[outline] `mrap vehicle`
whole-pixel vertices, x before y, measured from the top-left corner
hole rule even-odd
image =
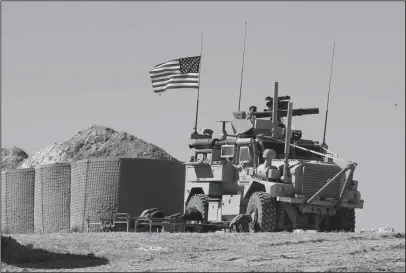
[[[364,202],[358,189],[358,181],[354,180],[354,172],[357,164],[352,162],[339,166],[334,159],[339,159],[329,152],[326,144],[311,140],[302,139],[302,131],[291,129],[292,117],[319,113],[319,108],[294,109],[289,96],[278,97],[278,83],[275,82],[274,96],[268,110],[249,113],[256,118],[247,118],[245,111],[233,112],[234,119],[230,121],[222,121],[223,135],[219,138],[212,138],[212,130],[202,134],[192,133],[189,147],[195,152],[189,163],[185,163],[186,170],[184,202],[184,212],[198,212],[202,224],[212,224],[228,222],[233,230],[243,232],[272,232],[297,229],[324,231],[338,231],[353,232],[355,228],[355,209],[362,209]],[[225,129],[227,122],[231,124],[233,134],[228,134]],[[287,120],[286,126],[281,120],[284,116]]]

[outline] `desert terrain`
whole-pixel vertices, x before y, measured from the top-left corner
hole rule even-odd
[[[2,272],[20,271],[53,272],[58,271],[62,272],[72,271],[79,272],[104,271],[142,271],[146,272],[171,271],[195,272],[200,271],[243,271],[253,272],[257,271],[324,272],[405,272],[405,233],[387,232],[321,233],[303,231],[290,233],[226,233],[222,232],[210,233],[128,233],[124,232],[104,233],[66,233],[10,235],[23,246],[3,251],[9,254],[25,256],[24,264],[14,265],[4,263],[5,259],[2,257]],[[36,249],[42,249],[49,252],[42,252]]]

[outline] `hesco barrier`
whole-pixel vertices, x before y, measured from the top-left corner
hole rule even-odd
[[[71,220],[70,225],[71,229],[83,230],[86,226],[86,219],[90,219],[109,218],[118,211],[119,191],[120,160],[112,158],[102,158],[100,159],[89,159],[78,161],[72,165],[71,204]]]
[[[35,170],[34,168],[27,168],[25,169],[17,169],[2,171],[1,176],[1,227],[2,233],[32,233],[34,230],[34,192]]]
[[[173,161],[135,158],[103,158],[101,159],[89,159],[78,161],[72,165],[71,208],[71,229],[82,230],[86,229],[88,220],[95,222],[99,221],[101,218],[112,219],[117,212],[128,213],[133,217],[139,216],[144,209],[148,208],[157,207],[163,210],[166,214],[170,214],[183,211],[183,202],[185,171],[183,163]]]
[[[56,232],[64,230],[69,230],[70,218],[70,207],[71,165],[68,163],[54,163],[52,164],[39,166],[36,170],[35,175],[35,186],[34,209],[34,231],[37,233],[45,233]]]

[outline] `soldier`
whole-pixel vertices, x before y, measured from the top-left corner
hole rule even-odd
[[[210,138],[212,138],[212,136],[214,132],[213,130],[209,129],[204,129],[203,131],[203,135],[205,135],[209,137]]]
[[[276,154],[275,150],[271,149],[266,149],[265,151],[264,149],[263,156],[264,162],[258,166],[257,171],[258,173],[262,174],[266,177],[268,177],[268,173],[270,169],[278,169],[277,167],[273,166],[272,165],[272,160],[276,158]]]
[[[264,168],[272,168],[277,169],[276,167],[272,166],[272,160],[276,158],[276,154],[275,150],[271,149],[267,149],[263,151],[264,164],[263,162]]]
[[[256,111],[257,113],[257,107],[255,106],[250,106],[249,109],[248,113],[246,117],[246,119],[251,121],[252,123],[253,125],[254,123],[256,118],[254,114]]]
[[[249,109],[249,114],[254,114],[252,113],[257,112],[257,107],[255,106],[250,106]]]
[[[273,107],[273,98],[269,96],[268,96],[265,98],[267,109],[264,110],[266,111],[272,111]]]

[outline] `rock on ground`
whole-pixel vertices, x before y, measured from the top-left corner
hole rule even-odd
[[[11,149],[1,148],[1,155],[2,159],[1,166],[1,170],[13,169],[17,168],[21,165],[24,160],[28,158],[28,154],[20,148],[13,146]]]
[[[177,160],[161,148],[145,141],[125,132],[119,132],[105,126],[92,125],[87,129],[80,131],[68,140],[61,143],[56,143],[48,146],[37,151],[26,159],[20,166],[24,168],[35,167],[46,164],[65,162],[69,163],[86,158],[103,157],[111,156],[129,158],[143,158],[154,159]]]

